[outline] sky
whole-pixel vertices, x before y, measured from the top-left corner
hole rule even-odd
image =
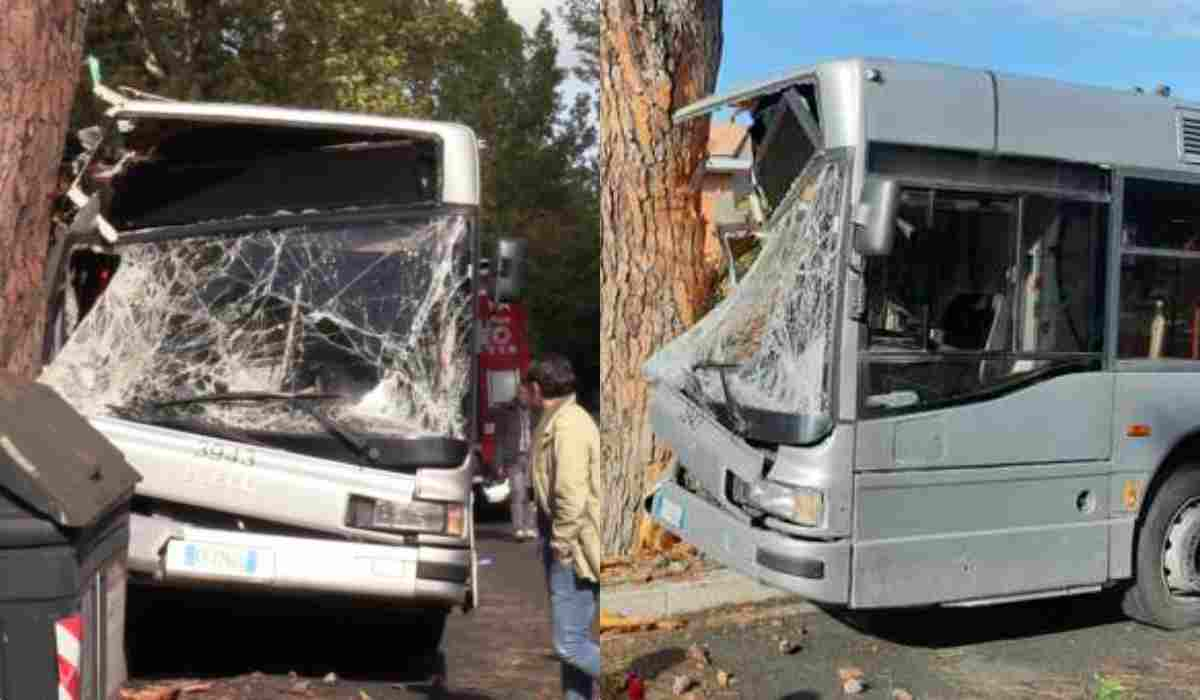
[[[838,57],[865,56],[932,61],[1122,89],[1140,86],[1150,93],[1160,82],[1172,87],[1172,97],[1200,101],[1200,0],[724,0],[724,49],[717,90],[722,92],[799,67]]]

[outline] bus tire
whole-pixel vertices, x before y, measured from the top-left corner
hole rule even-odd
[[[1190,591],[1188,596],[1175,595],[1168,585],[1168,565],[1182,560],[1189,579],[1195,580],[1200,541],[1200,464],[1184,464],[1165,480],[1154,496],[1139,532],[1134,566],[1135,582],[1125,591],[1122,608],[1126,615],[1140,622],[1165,629],[1176,630],[1200,624],[1200,590]],[[1184,552],[1183,556],[1167,553],[1172,549]]]

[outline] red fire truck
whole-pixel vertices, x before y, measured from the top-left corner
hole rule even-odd
[[[498,245],[498,262],[493,270],[490,261],[482,261],[481,276],[485,283],[480,285],[478,318],[481,324],[479,363],[479,396],[480,444],[483,467],[476,478],[488,503],[498,504],[508,500],[509,490],[507,480],[497,481],[495,427],[489,416],[494,408],[515,398],[520,379],[529,368],[531,357],[526,309],[520,302],[521,277],[520,264],[524,256],[524,242],[503,238]]]

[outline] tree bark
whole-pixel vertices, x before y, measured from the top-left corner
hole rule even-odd
[[[651,433],[647,418],[647,386],[641,375],[641,364],[657,349],[691,325],[702,311],[715,279],[703,257],[705,228],[700,217],[700,194],[691,187],[692,174],[705,156],[709,123],[705,117],[674,128],[670,115],[676,110],[714,91],[722,44],[721,25],[722,0],[603,0],[601,22],[601,297],[602,436],[608,495],[603,529],[606,554],[627,554],[633,549],[642,515],[640,505],[655,469],[666,461],[666,451]]]
[[[39,371],[44,318],[43,275],[50,231],[52,203],[58,192],[58,176],[70,106],[80,71],[83,29],[75,0],[6,0],[4,33],[0,38],[0,252],[0,367],[30,378]]]

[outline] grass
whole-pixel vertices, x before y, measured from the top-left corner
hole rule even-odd
[[[1103,675],[1098,673],[1094,676],[1097,683],[1094,700],[1123,700],[1125,697],[1125,688],[1116,680],[1112,678],[1107,678]]]

